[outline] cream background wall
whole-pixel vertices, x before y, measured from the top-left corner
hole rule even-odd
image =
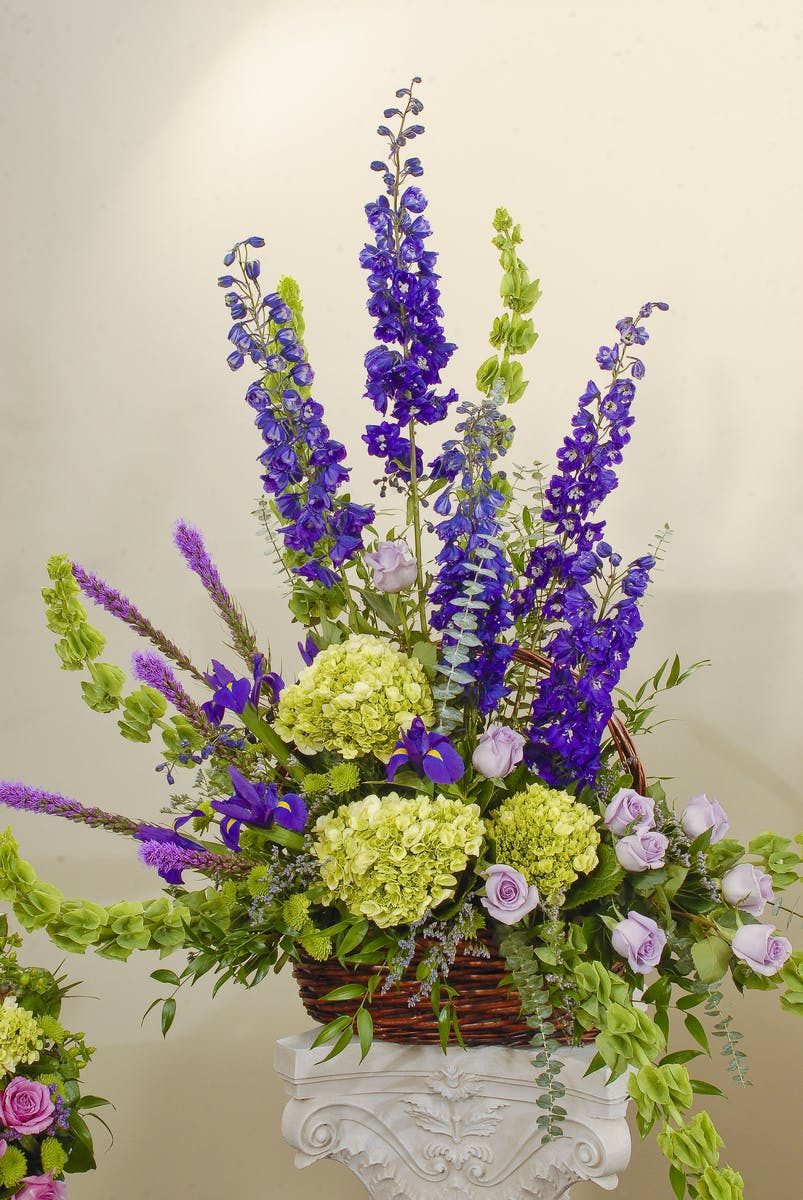
[[[155,818],[165,795],[152,752],[121,741],[113,724],[82,706],[75,676],[59,671],[37,599],[47,555],[62,550],[113,582],[203,662],[223,646],[205,597],[170,545],[170,524],[180,515],[200,525],[227,581],[290,673],[296,644],[249,515],[257,495],[259,439],[241,397],[246,379],[225,368],[227,318],[215,282],[223,252],[237,238],[263,232],[265,276],[295,273],[305,296],[310,352],[332,431],[351,445],[356,495],[366,496],[375,468],[360,453],[359,432],[367,417],[361,359],[371,340],[357,253],[365,237],[361,205],[375,195],[376,124],[396,88],[420,73],[428,133],[420,144],[450,337],[460,345],[448,382],[468,391],[498,299],[490,217],[502,202],[525,227],[524,257],[543,284],[529,391],[517,410],[519,461],[551,457],[614,321],[647,299],[668,299],[671,313],[653,317],[635,436],[608,512],[612,539],[633,556],[666,519],[677,533],[646,610],[647,626],[631,678],[637,682],[670,653],[715,661],[667,706],[673,722],[643,748],[651,774],[671,775],[678,800],[703,789],[720,797],[738,834],[800,827],[801,544],[801,165],[803,15],[792,0],[658,3],[440,0],[394,8],[356,0],[161,2],[5,0],[0,17],[2,171],[2,536],[0,773],[145,818]],[[196,991],[182,1003],[167,1045],[142,1013],[156,993],[145,956],[124,967],[92,957],[67,964],[85,982],[71,1016],[99,1045],[91,1086],[116,1101],[114,1149],[99,1135],[100,1171],[70,1183],[70,1196],[111,1200],[237,1196],[345,1197],[358,1191],[343,1168],[325,1164],[298,1175],[277,1131],[283,1094],[270,1069],[273,1040],[307,1025],[287,977],[253,993]],[[752,995],[733,1004],[750,1052],[754,1087],[714,1106],[717,1120],[754,1199],[797,1194],[801,1146],[796,1101],[803,1031],[767,997]],[[11,817],[25,854],[66,891],[106,902],[156,893],[128,844],[48,819]],[[620,1196],[670,1195],[656,1149],[637,1149]],[[126,663],[134,638],[108,621],[109,659]],[[59,961],[47,943],[30,939],[43,962]]]

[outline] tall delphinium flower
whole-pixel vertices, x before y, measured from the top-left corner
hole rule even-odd
[[[617,323],[618,341],[598,349],[597,365],[611,376],[604,392],[590,380],[572,420],[573,431],[558,452],[558,470],[547,484],[542,519],[550,534],[534,549],[526,569],[526,581],[513,599],[521,630],[525,630],[553,661],[553,666],[537,686],[530,727],[529,761],[547,781],[561,787],[574,782],[593,784],[600,767],[600,743],[613,710],[611,695],[628,660],[641,623],[636,601],[644,594],[654,562],[653,555],[640,556],[619,573],[620,559],[603,540],[605,522],[592,519],[605,497],[617,486],[615,468],[621,461],[634,419],[630,409],[645,368],[630,347],[645,344],[649,336],[644,326],[627,316]],[[654,308],[666,310],[666,303],[645,303],[637,319],[646,320]]]
[[[507,506],[509,490],[503,473],[494,469],[495,461],[508,451],[515,429],[501,406],[519,399],[527,387],[521,364],[511,359],[527,352],[537,339],[530,313],[540,296],[539,280],[532,281],[516,247],[522,242],[521,231],[503,207],[495,213],[493,243],[499,250],[503,276],[500,290],[507,312],[495,319],[489,341],[496,352],[479,367],[476,385],[485,398],[480,402],[465,402],[457,409],[464,417],[455,430],[463,436],[446,441],[441,454],[431,465],[432,480],[448,482],[433,506],[445,519],[433,527],[443,546],[437,556],[439,571],[430,597],[433,607],[431,625],[442,632],[440,678],[435,694],[440,701],[440,723],[451,729],[460,716],[453,702],[467,684],[473,687],[473,703],[483,716],[498,706],[508,690],[504,677],[516,644],[502,640],[514,622],[509,597],[514,578],[502,538],[502,517]]]
[[[436,270],[437,254],[424,248],[432,229],[423,214],[428,203],[420,187],[405,182],[424,173],[418,157],[401,158],[406,144],[424,132],[423,125],[406,123],[424,108],[411,91],[420,78],[414,77],[411,87],[395,92],[404,107],[385,109],[385,119],[399,119],[397,132],[382,124],[377,132],[389,142],[388,161],[374,160],[372,169],[382,173],[386,191],[365,209],[375,240],[365,246],[360,256],[361,266],[368,271],[368,311],[374,319],[377,345],[366,354],[366,395],[384,420],[367,426],[364,438],[370,454],[385,459],[385,480],[409,495],[418,567],[418,598],[422,632],[426,632],[426,612],[423,580],[419,491],[423,475],[423,456],[416,442],[416,423],[430,425],[443,419],[457,395],[453,388],[444,394],[437,392],[440,375],[456,347],[445,339]]]
[[[235,321],[228,334],[235,348],[227,359],[232,370],[240,369],[247,356],[263,371],[262,377],[249,385],[245,399],[257,413],[255,421],[267,446],[260,458],[264,491],[272,498],[277,516],[286,523],[280,530],[289,569],[308,582],[330,588],[344,579],[340,570],[362,547],[362,530],[373,521],[374,509],[354,503],[339,491],[349,477],[344,446],[332,438],[323,419],[323,407],[310,396],[314,376],[303,341],[304,325],[299,289],[294,280],[282,277],[276,291],[263,297],[259,281],[260,261],[249,259],[248,248],[264,245],[262,238],[251,238],[239,243],[223,258],[227,267],[237,262],[241,277],[226,274],[217,281],[226,291],[226,302]]]
[[[174,541],[190,569],[198,576],[231,633],[233,649],[251,666],[255,658],[260,655],[253,632],[250,628],[245,617],[223,584],[217,567],[208,553],[200,531],[180,519],[174,527]]]

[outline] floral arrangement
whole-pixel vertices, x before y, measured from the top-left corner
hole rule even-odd
[[[16,950],[22,945],[19,935],[9,933],[6,916],[0,916],[0,1137],[0,1197],[21,1200],[65,1200],[67,1193],[63,1175],[95,1169],[91,1132],[82,1113],[102,1119],[92,1110],[108,1103],[97,1096],[81,1095],[79,1077],[95,1051],[85,1043],[83,1033],[70,1033],[60,1022],[62,1000],[73,987],[43,968],[27,968],[18,963]],[[13,844],[6,833],[0,854]],[[20,887],[32,871],[17,874]]]
[[[295,959],[374,968],[367,984],[348,982],[323,999],[350,1005],[321,1029],[315,1042],[337,1055],[356,1035],[367,1054],[381,997],[405,976],[421,943],[417,1000],[436,1015],[443,1045],[462,1038],[449,973],[457,956],[502,952],[532,1034],[541,1097],[537,1123],[543,1138],[559,1137],[564,1113],[555,1012],[572,1038],[596,1036],[595,1069],[626,1073],[642,1135],[657,1124],[673,1191],[697,1200],[740,1200],[744,1187],[737,1170],[719,1164],[721,1140],[705,1110],[689,1115],[696,1095],[717,1093],[686,1066],[719,1038],[736,1085],[746,1083],[746,1062],[718,983],[729,975],[738,988],[781,989],[782,1008],[803,1012],[803,957],[777,929],[781,892],[799,879],[801,857],[791,839],[769,832],[737,843],[719,802],[698,794],[675,811],[658,781],[647,786],[630,739],[648,731],[657,698],[692,674],[675,657],[632,693],[619,686],[642,622],[640,606],[668,532],[660,531],[649,551],[626,563],[608,540],[600,511],[630,439],[650,320],[668,305],[652,301],[616,323],[616,338],[596,352],[597,374],[583,389],[554,468],[501,468],[515,433],[509,412],[527,388],[521,359],[538,338],[530,315],[541,293],[520,255],[521,231],[503,208],[493,218],[502,304],[471,400],[440,384],[455,346],[446,339],[420,161],[407,148],[423,131],[411,85],[385,114],[388,157],[371,163],[385,189],[366,209],[371,237],[361,253],[377,343],[365,356],[366,394],[376,413],[361,440],[382,465],[378,508],[351,498],[345,447],[331,436],[313,386],[299,286],[287,276],[263,294],[257,236],[237,243],[226,255],[221,285],[231,320],[229,367],[255,369],[245,394],[264,445],[259,457],[264,493],[256,514],[285,587],[304,665],[293,682],[282,679],[225,585],[199,531],[180,520],[175,545],[224,620],[231,654],[202,671],[120,591],[64,555],[50,559],[44,597],[62,668],[83,673],[83,700],[97,712],[117,714],[121,735],[144,744],[161,735],[163,760],[156,767],[173,789],[181,772],[193,782],[170,797],[165,825],[147,824],[14,781],[0,784],[0,800],[13,808],[55,814],[136,839],[143,862],[160,874],[166,893],[150,903],[99,904],[66,898],[34,876],[7,834],[0,859],[0,887],[25,927],[43,927],[59,947],[126,959],[134,950],[189,951],[184,968],[152,973],[172,990],[161,1007],[164,1032],[175,1018],[177,990],[208,973],[252,987]],[[134,688],[119,667],[101,660],[105,638],[87,619],[86,600],[102,608],[151,644],[133,655]],[[680,1020],[698,1048],[669,1050],[670,1026]],[[429,429],[455,414],[454,435],[425,450]]]

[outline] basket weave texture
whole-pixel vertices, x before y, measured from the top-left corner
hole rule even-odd
[[[479,938],[489,951],[489,958],[467,955],[465,943],[459,944],[454,964],[449,970],[448,983],[458,991],[455,1003],[461,1034],[466,1045],[527,1045],[534,1034],[521,1015],[521,1003],[517,991],[499,985],[508,972],[505,961],[489,936],[480,934]],[[436,1044],[440,1041],[438,1024],[429,999],[424,997],[411,1007],[408,1002],[421,988],[415,977],[416,969],[430,944],[422,940],[404,977],[383,994],[380,986],[375,993],[370,1007],[375,1039],[406,1044]],[[346,983],[359,983],[366,986],[370,976],[386,968],[359,965],[346,970],[335,959],[324,962],[315,961],[302,953],[300,961],[293,964],[293,970],[306,1011],[316,1022],[325,1023],[342,1014],[354,1015],[359,1005],[359,1000],[322,1002],[320,997]],[[570,1019],[566,1013],[554,1012],[552,1018],[558,1041],[570,1041]]]
[[[459,943],[455,960],[449,971],[448,982],[458,993],[454,1001],[461,1033],[466,1045],[527,1045],[534,1033],[521,1014],[521,1001],[516,989],[500,986],[509,970],[490,934],[481,933],[477,936],[489,952],[488,959],[470,954],[470,947]],[[414,1006],[407,1003],[421,990],[415,971],[430,944],[422,940],[402,980],[384,993],[379,985],[370,1005],[375,1039],[406,1044],[427,1044],[440,1042],[439,1027],[429,999],[423,996]],[[292,967],[305,1009],[314,1020],[324,1025],[338,1015],[355,1014],[360,1003],[356,1000],[323,1002],[320,998],[336,988],[352,982],[367,986],[369,978],[385,967],[359,965],[344,967],[335,958],[321,963],[310,958],[298,947],[300,958]],[[608,724],[609,734],[624,768],[631,776],[633,789],[643,794],[646,788],[646,775],[630,733],[615,715]],[[538,673],[548,672],[552,664],[542,653],[518,647],[513,658]],[[568,1013],[554,1010],[551,1016],[557,1042],[570,1042],[573,1022]],[[594,1041],[595,1030],[582,1035],[581,1041]]]

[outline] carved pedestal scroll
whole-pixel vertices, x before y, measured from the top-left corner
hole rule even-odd
[[[588,1179],[606,1190],[615,1188],[630,1156],[630,1137],[625,1118],[627,1090],[624,1076],[607,1086],[604,1071],[583,1079],[594,1047],[567,1047],[561,1054],[566,1097],[560,1102],[568,1111],[562,1139],[542,1145],[536,1123],[538,1090],[529,1048],[496,1047],[452,1048],[444,1055],[438,1047],[375,1042],[362,1066],[356,1040],[340,1056],[323,1064],[326,1048],[309,1050],[314,1032],[279,1040],[274,1063],[290,1097],[282,1118],[282,1136],[296,1151],[296,1165],[301,1168],[326,1157],[343,1163],[354,1173],[374,1200],[553,1200],[568,1196],[573,1183]]]

